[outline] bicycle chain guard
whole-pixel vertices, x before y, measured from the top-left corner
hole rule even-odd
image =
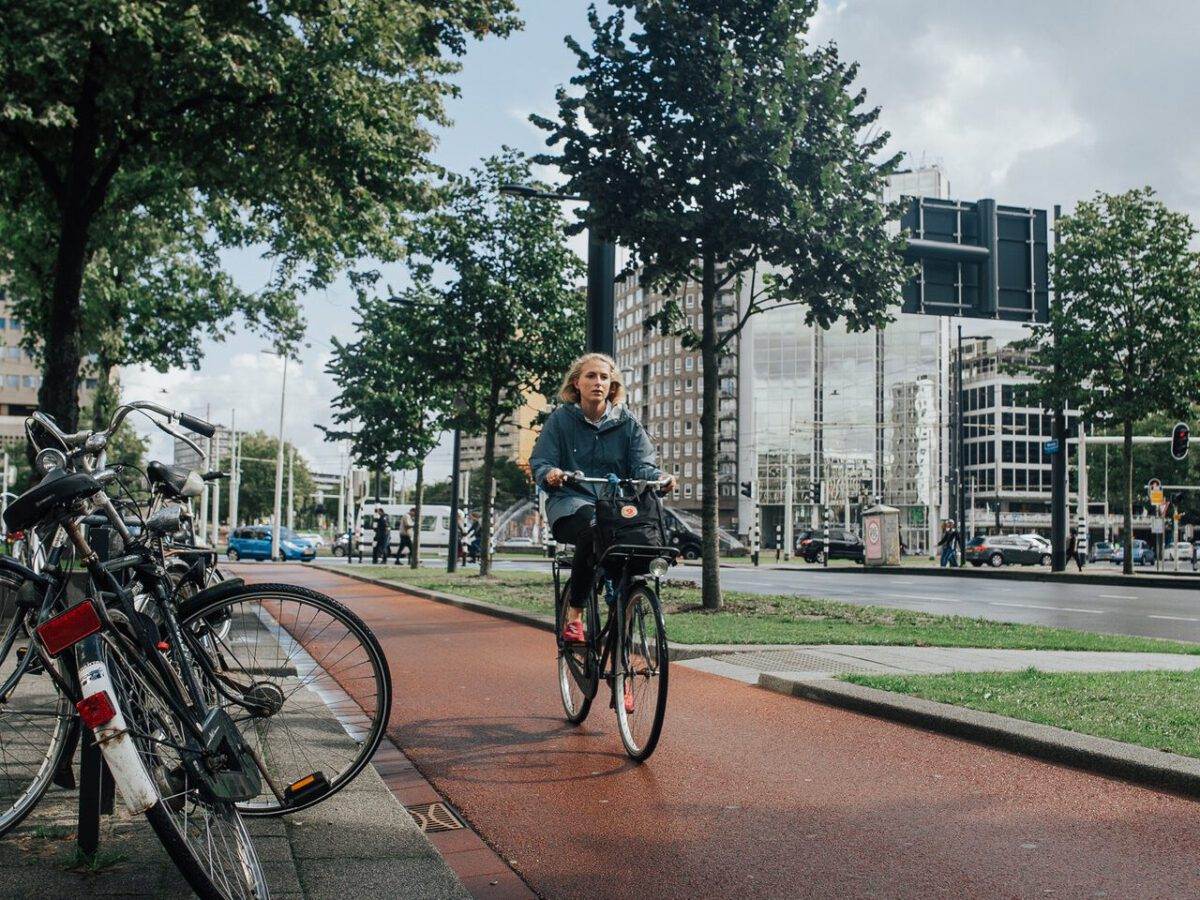
[[[212,709],[202,727],[207,754],[203,756],[191,753],[184,755],[190,775],[206,794],[218,800],[232,802],[246,801],[257,797],[261,790],[262,782],[258,768],[232,718],[223,709]],[[208,761],[216,761],[216,766],[210,768]]]

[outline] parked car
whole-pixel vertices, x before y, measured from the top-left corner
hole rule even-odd
[[[1025,533],[1017,536],[1027,540],[1036,545],[1046,553],[1048,554],[1052,552],[1052,546],[1050,540],[1042,535],[1037,533]]]
[[[1051,559],[1050,552],[1037,543],[1028,539],[1022,535],[996,535],[992,536],[978,536],[970,540],[966,546],[964,555],[966,561],[978,568],[986,564],[992,567],[1000,567],[1006,565],[1042,565],[1049,566]]]
[[[864,546],[860,538],[843,528],[829,528],[829,559],[849,559],[862,563],[864,558]],[[795,554],[810,563],[824,562],[824,540],[822,531],[802,531],[797,538]]]
[[[1154,565],[1156,558],[1155,552],[1145,540],[1135,539],[1133,545],[1132,561],[1134,565]],[[1123,564],[1124,554],[1124,546],[1122,541],[1115,545],[1111,559],[1114,564]]]
[[[1194,555],[1194,545],[1189,542],[1179,542],[1168,544],[1163,551],[1163,561],[1173,561],[1177,558],[1181,561],[1191,562]]]
[[[316,549],[302,539],[291,529],[280,528],[280,540],[281,554],[271,553],[272,530],[269,524],[236,528],[229,540],[226,555],[231,562],[243,559],[265,560],[282,558],[286,560],[310,561],[316,557]]]
[[[1090,562],[1109,561],[1112,559],[1114,551],[1114,544],[1104,541],[1100,541],[1090,545],[1088,558]]]
[[[297,537],[311,544],[314,548],[319,550],[325,546],[325,540],[321,534],[314,532],[299,533]]]

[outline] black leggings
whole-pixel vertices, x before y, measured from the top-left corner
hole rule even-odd
[[[585,506],[574,513],[555,522],[551,530],[556,541],[574,545],[575,550],[570,581],[571,587],[571,606],[582,609],[586,604],[589,589],[592,583],[596,563],[595,544],[595,530],[592,521],[594,514],[594,507]]]

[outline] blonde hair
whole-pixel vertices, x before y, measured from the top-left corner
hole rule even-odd
[[[609,368],[611,377],[608,401],[615,405],[623,402],[626,393],[619,368],[613,358],[605,354],[592,352],[582,355],[573,362],[562,382],[559,391],[559,397],[563,402],[580,403],[581,395],[575,383],[581,376],[586,365],[592,362],[599,361],[605,363]]]

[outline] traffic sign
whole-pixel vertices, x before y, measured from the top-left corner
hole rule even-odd
[[[1164,502],[1162,487],[1162,481],[1158,478],[1151,478],[1147,484],[1147,489],[1150,503],[1157,506]]]
[[[1054,439],[1046,440],[1043,446],[1045,454],[1052,455],[1058,452],[1060,448],[1060,444],[1058,440]]]

